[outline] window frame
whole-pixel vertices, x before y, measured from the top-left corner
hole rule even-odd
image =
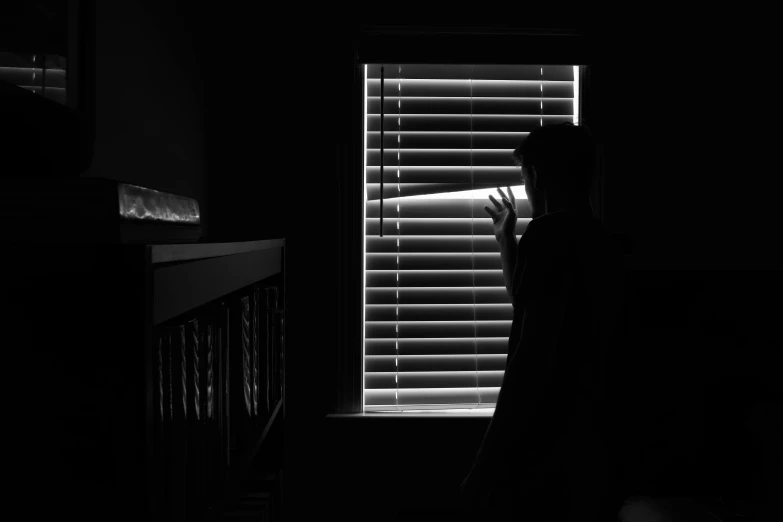
[[[431,28],[384,28],[370,27],[363,29],[352,43],[352,72],[350,158],[337,166],[350,172],[350,176],[338,177],[340,219],[338,224],[339,288],[343,289],[339,301],[339,331],[337,353],[336,387],[332,414],[377,417],[377,412],[363,412],[364,363],[362,346],[364,313],[363,300],[364,259],[363,252],[364,233],[363,204],[364,169],[364,63],[500,63],[518,64],[531,63],[580,64],[579,121],[589,127],[596,141],[598,158],[594,181],[590,196],[595,216],[605,223],[603,154],[591,84],[591,73],[594,67],[593,50],[590,36],[579,31],[482,28],[435,29]],[[445,412],[434,410],[426,413],[391,413],[386,416],[443,416]],[[536,53],[518,49],[538,49]]]

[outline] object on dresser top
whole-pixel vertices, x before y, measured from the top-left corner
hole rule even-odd
[[[0,196],[0,218],[11,232],[10,240],[52,240],[122,243],[196,242],[201,236],[201,219],[199,205],[196,199],[119,181],[102,178],[54,179],[33,179],[13,178],[1,181],[4,186]]]

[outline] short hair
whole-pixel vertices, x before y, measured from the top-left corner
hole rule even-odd
[[[515,163],[528,169],[532,166],[536,168],[537,173],[544,171],[546,176],[541,179],[542,186],[547,187],[553,186],[567,192],[589,193],[596,167],[596,155],[595,144],[589,130],[582,125],[575,125],[570,122],[545,125],[532,130],[512,155]]]

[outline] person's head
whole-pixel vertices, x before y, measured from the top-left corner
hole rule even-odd
[[[547,125],[534,129],[513,152],[513,157],[516,164],[522,167],[522,179],[534,217],[567,206],[583,203],[589,203],[589,195],[596,164],[595,145],[589,132],[584,126],[567,123],[559,123]]]

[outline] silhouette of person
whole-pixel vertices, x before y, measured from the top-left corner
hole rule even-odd
[[[619,308],[619,257],[600,221],[593,216],[589,195],[596,162],[594,141],[585,127],[568,123],[543,126],[532,131],[512,155],[519,166],[532,218],[518,242],[516,238],[517,202],[509,186],[507,195],[498,187],[502,203],[489,196],[494,208],[484,207],[493,221],[495,236],[499,244],[506,288],[513,303],[513,318],[509,339],[507,364],[494,413],[470,472],[460,489],[474,516],[484,520],[562,520],[587,522],[608,516],[614,521],[620,506],[612,495],[611,484],[613,473],[605,435],[605,357]]]

